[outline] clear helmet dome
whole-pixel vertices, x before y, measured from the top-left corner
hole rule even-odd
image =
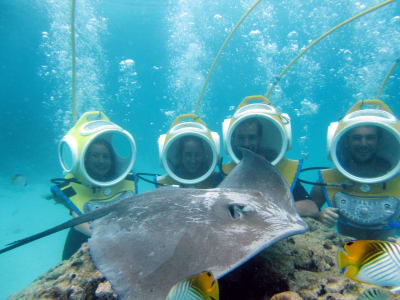
[[[269,102],[264,96],[251,96],[245,98],[239,106],[233,117],[224,121],[223,124],[224,144],[226,151],[235,163],[239,162],[241,158],[241,154],[240,147],[246,148],[262,156],[273,164],[276,165],[282,158],[291,145],[291,127],[289,115],[283,113],[279,113]],[[250,101],[261,100],[261,103],[255,103],[247,104]]]
[[[400,142],[399,133],[391,127],[383,124],[378,124],[371,122],[361,122],[347,127],[339,133],[333,142],[332,147],[332,159],[335,165],[342,174],[355,181],[365,183],[373,183],[385,181],[397,174],[400,166]]]
[[[124,179],[132,169],[135,160],[136,148],[133,141],[133,138],[122,131],[105,131],[107,132],[102,132],[93,137],[85,146],[82,152],[80,164],[80,169],[84,177],[88,179],[93,184],[100,186],[109,186],[117,183]]]
[[[168,175],[176,181],[183,184],[197,184],[207,179],[214,171],[218,162],[219,156],[219,136],[216,132],[212,132],[206,127],[202,121],[191,115],[184,115],[178,118],[167,134],[161,135],[158,141],[161,165],[167,171]],[[184,117],[198,120],[195,122],[183,122]]]
[[[126,131],[117,125],[109,121],[107,117],[101,112],[87,112],[79,119],[77,123],[59,143],[59,158],[61,165],[65,172],[71,173],[79,180],[85,183],[103,187],[113,185],[123,180],[132,169],[136,155],[136,145],[132,136]]]
[[[336,168],[345,176],[354,181],[362,183],[376,183],[385,181],[398,174],[400,167],[400,143],[399,122],[390,109],[380,100],[374,99],[360,101],[354,105],[342,120],[330,124],[327,136],[328,156],[333,162]]]

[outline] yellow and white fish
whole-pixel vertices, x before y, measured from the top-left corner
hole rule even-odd
[[[344,250],[340,250],[338,257],[338,261],[341,271],[345,273],[346,276],[353,280],[361,282],[368,283],[383,287],[390,287],[392,288],[391,292],[395,293],[400,292],[400,245],[396,243],[384,241],[364,240],[358,240],[345,243]]]
[[[374,287],[364,291],[356,300],[390,300],[391,298],[390,292],[382,289],[379,289]]]
[[[187,279],[179,282],[173,286],[167,296],[166,300],[219,300],[219,290],[218,281],[214,279],[212,272],[203,272]]]

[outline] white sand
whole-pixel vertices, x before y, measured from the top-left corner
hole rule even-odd
[[[56,205],[53,200],[46,200],[43,196],[50,193],[50,183],[48,179],[42,180],[35,179],[33,183],[28,181],[28,186],[26,187],[11,185],[8,178],[0,178],[0,200],[1,204],[0,217],[0,247],[4,247],[8,243],[42,231],[70,219],[68,211],[63,205]],[[0,299],[5,299],[20,290],[27,286],[40,275],[56,265],[60,262],[67,231],[63,231],[0,255]]]

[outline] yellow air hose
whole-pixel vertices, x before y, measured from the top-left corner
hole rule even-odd
[[[275,80],[273,84],[270,87],[265,96],[268,98],[276,85],[292,65],[310,49],[316,44],[323,39],[329,35],[333,32],[347,24],[359,18],[364,15],[374,11],[379,8],[384,6],[390,3],[396,1],[394,0],[387,0],[371,8],[367,9],[352,17],[348,19],[336,26],[335,26],[328,31],[312,42],[295,57],[279,75]]]
[[[76,62],[75,51],[75,0],[71,0],[71,9],[70,22],[71,44],[72,69],[72,79],[71,77],[72,84],[71,95],[72,107],[73,123],[75,124],[77,119],[76,106],[76,65],[75,60]]]
[[[386,76],[377,95],[376,98],[379,99],[384,89],[386,84],[392,73],[393,73],[400,61],[400,55],[395,61],[392,66],[390,70]]]
[[[206,79],[203,85],[200,95],[198,99],[194,110],[194,114],[198,116],[198,110],[206,88],[208,84],[210,78],[213,72],[215,66],[221,54],[237,29],[240,25],[254,8],[262,1],[260,0],[256,0],[250,7],[242,16],[234,27],[231,31],[227,38],[225,40],[219,51],[216,56],[212,65],[209,71]]]
[[[279,75],[271,86],[266,94],[267,99],[271,93],[273,89],[280,80],[292,65],[310,49],[321,40],[323,39],[333,32],[356,19],[360,18],[360,17],[388,4],[396,0],[387,0],[369,9],[365,10],[358,14],[348,19],[336,26],[331,29],[322,35],[310,44],[293,59],[288,65]],[[198,111],[204,94],[210,78],[212,74],[216,64],[221,54],[230,40],[237,29],[249,14],[262,0],[256,0],[245,13],[240,19],[234,27],[224,42],[216,56],[212,65],[209,71],[206,79],[203,85],[201,92],[194,109],[194,114],[198,115]]]

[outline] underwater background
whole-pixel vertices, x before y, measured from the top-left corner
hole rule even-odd
[[[205,1],[201,0],[77,0],[75,9],[77,104],[78,117],[87,110],[101,110],[114,122],[130,132],[137,143],[137,157],[133,170],[141,172],[162,173],[159,162],[157,140],[160,135],[166,132],[174,119],[180,114],[192,112],[209,69],[219,49],[231,30],[254,1],[242,0]],[[51,227],[71,218],[67,209],[45,198],[49,193],[50,179],[63,176],[57,153],[58,142],[73,125],[71,106],[71,43],[70,30],[71,2],[64,0],[0,0],[0,96],[0,153],[2,160],[0,171],[0,246]],[[292,118],[293,146],[287,157],[294,159],[305,158],[304,166],[332,166],[326,155],[326,132],[330,123],[339,119],[358,100],[375,98],[387,73],[400,54],[400,3],[394,2],[341,28],[317,44],[290,68],[269,97],[272,103]],[[334,26],[365,9],[381,2],[373,0],[323,1],[286,0],[282,1],[263,0],[249,15],[233,36],[220,58],[202,100],[199,113],[210,129],[221,134],[222,121],[231,115],[244,96],[265,94],[276,77],[304,47]],[[0,299],[4,299],[27,285],[37,277],[61,261],[61,255],[67,230],[1,255],[0,260]],[[396,68],[380,98],[393,110],[396,116],[400,116],[400,68]],[[316,179],[316,173],[304,173],[304,178]],[[139,192],[152,188],[141,182]]]

